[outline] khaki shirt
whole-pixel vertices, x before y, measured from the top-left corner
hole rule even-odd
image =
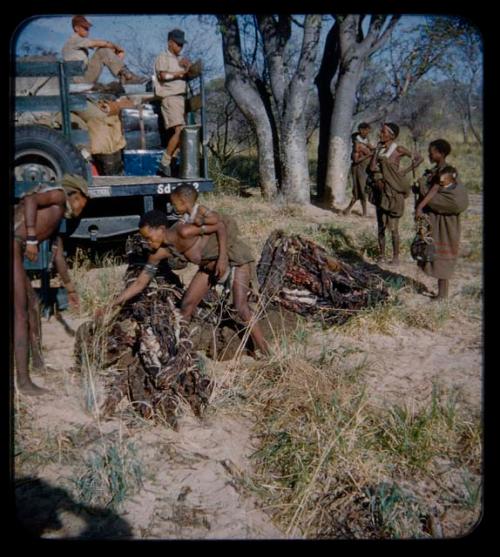
[[[63,47],[62,52],[63,59],[66,61],[83,61],[87,67],[89,58],[89,50],[92,40],[87,38],[82,38],[75,32],[66,42]]]
[[[179,64],[180,56],[176,56],[167,49],[165,52],[160,53],[156,59],[155,64],[155,75],[156,79],[155,90],[156,95],[162,97],[185,94],[186,92],[186,83],[185,79],[176,79],[168,81],[160,81],[158,76],[159,72],[176,73],[185,69]]]

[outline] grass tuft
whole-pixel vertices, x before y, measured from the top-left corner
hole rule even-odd
[[[118,441],[102,438],[99,444],[91,450],[84,463],[85,469],[74,482],[80,500],[87,505],[100,506],[115,509],[128,497],[134,494],[142,487],[143,477],[143,464],[139,458],[135,446],[132,442],[125,443],[122,439]]]

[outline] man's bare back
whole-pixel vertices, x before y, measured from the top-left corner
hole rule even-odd
[[[30,204],[34,201],[37,205],[36,210],[36,235],[39,241],[49,238],[56,230],[64,214],[65,208],[66,194],[60,190],[33,194],[37,198],[33,200],[31,196],[22,199],[16,208],[16,216],[20,214],[19,223],[15,231],[16,235],[24,239],[27,234],[25,216],[26,204]]]

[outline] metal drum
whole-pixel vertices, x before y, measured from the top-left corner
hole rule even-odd
[[[181,134],[181,152],[180,177],[185,179],[196,178],[200,177],[200,125],[192,125],[183,127]]]

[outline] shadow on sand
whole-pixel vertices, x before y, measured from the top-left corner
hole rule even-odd
[[[58,537],[57,532],[63,530],[64,526],[59,513],[72,514],[79,518],[84,524],[82,531],[76,535],[65,535],[62,531],[60,538],[73,539],[132,539],[132,531],[130,525],[113,511],[109,509],[84,505],[74,500],[65,489],[53,486],[41,479],[34,477],[23,477],[15,481],[15,498],[16,524],[18,539],[39,539],[50,533],[50,537]]]

